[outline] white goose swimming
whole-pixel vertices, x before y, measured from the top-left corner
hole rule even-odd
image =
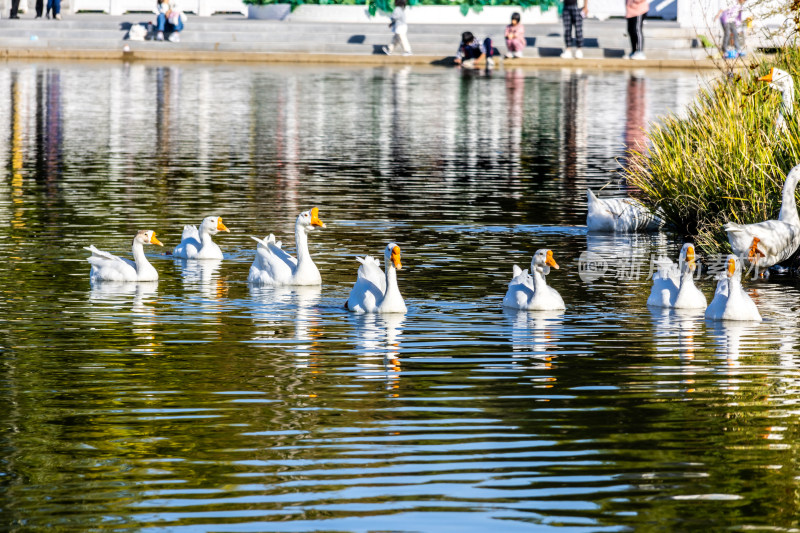
[[[397,270],[402,269],[400,248],[393,242],[387,245],[384,252],[385,275],[381,269],[379,262],[371,256],[356,259],[362,264],[358,270],[358,276],[345,304],[346,309],[359,313],[405,313],[407,309],[397,284]]]
[[[650,295],[647,301],[647,306],[684,309],[702,309],[707,307],[707,300],[701,291],[695,286],[693,278],[696,268],[694,244],[685,243],[680,252],[677,267],[666,258],[661,267],[653,276],[653,284]]]
[[[665,224],[661,218],[650,213],[644,205],[632,198],[618,198],[600,199],[589,189],[587,189],[587,229],[591,232],[613,232],[622,233],[649,232],[657,231]]]
[[[516,309],[534,311],[561,310],[565,309],[564,301],[558,292],[546,283],[545,276],[549,274],[551,267],[558,269],[559,267],[553,257],[552,251],[548,249],[541,249],[536,251],[531,261],[530,270],[532,274],[528,274],[528,270],[521,270],[517,265],[513,265],[513,276],[503,301],[503,306]]]
[[[759,81],[768,82],[770,87],[781,92],[781,107],[776,120],[775,128],[777,132],[782,133],[788,132],[788,121],[791,117],[793,112],[794,96],[794,81],[790,74],[780,69],[773,67],[767,75],[758,78]]]
[[[783,187],[781,209],[777,220],[769,220],[762,222],[744,225],[732,222],[725,224],[724,228],[727,233],[733,253],[740,257],[746,257],[760,272],[789,258],[800,246],[800,220],[795,200],[795,191],[800,180],[800,164],[791,170],[787,176]]]
[[[149,244],[162,245],[152,230],[140,230],[133,239],[132,251],[134,262],[100,250],[94,246],[84,247],[93,254],[86,260],[91,264],[90,277],[92,281],[141,282],[158,280],[158,274],[154,267],[148,261],[144,253],[143,244]]]
[[[209,216],[204,218],[200,225],[199,229],[192,225],[185,225],[183,230],[180,244],[175,247],[173,251],[173,256],[177,258],[188,259],[223,259],[223,255],[221,250],[217,244],[212,241],[212,237],[221,231],[229,232],[229,230],[222,222],[222,218],[215,216]]]
[[[276,240],[272,233],[263,240],[251,236],[258,244],[255,258],[250,268],[248,283],[269,286],[294,286],[321,285],[321,277],[318,269],[312,259],[308,249],[308,233],[319,227],[324,228],[325,224],[319,219],[318,208],[316,207],[299,214],[295,224],[295,234],[297,253],[297,258],[291,256],[281,248],[281,242]]]
[[[714,297],[705,312],[705,318],[715,320],[762,321],[761,316],[755,304],[750,297],[743,289],[741,285],[741,265],[737,256],[731,254],[727,258],[727,268],[717,285]]]

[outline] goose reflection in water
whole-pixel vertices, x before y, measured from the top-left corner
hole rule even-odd
[[[89,309],[91,315],[106,316],[110,308],[120,311],[130,308],[130,318],[132,325],[132,331],[142,343],[133,351],[155,353],[160,343],[156,343],[153,327],[158,320],[155,309],[152,304],[158,296],[158,282],[92,282],[88,301],[93,304]]]
[[[321,321],[317,308],[321,295],[321,286],[266,287],[249,284],[251,298],[257,304],[253,306],[251,316],[256,327],[253,340],[270,340],[281,337],[280,333],[287,323],[293,323],[294,329],[291,340],[297,343],[291,348],[296,357],[295,365],[299,367],[313,366],[319,351],[318,339],[322,336]]]
[[[192,260],[182,259],[175,259],[175,263],[180,269],[183,282],[184,288],[190,291],[198,293],[205,299],[210,301],[219,302],[223,300],[227,294],[227,286],[219,276],[219,270],[222,263],[221,259]]]
[[[680,309],[664,308],[648,306],[654,328],[654,337],[656,344],[656,351],[661,352],[674,353],[676,349],[681,358],[687,360],[694,359],[697,347],[695,340],[699,326],[703,321],[704,309]]]
[[[564,310],[538,311],[524,311],[504,308],[503,313],[510,327],[512,349],[515,357],[531,357],[543,360],[542,367],[551,368],[555,356],[553,352],[558,349],[559,338],[558,333],[562,328],[564,319]]]
[[[403,314],[392,313],[383,315],[369,314],[354,314],[349,316],[354,326],[356,343],[356,354],[359,361],[358,365],[376,369],[376,364],[367,361],[380,357],[382,361],[382,369],[400,371],[400,355],[402,348],[403,325],[407,316]]]

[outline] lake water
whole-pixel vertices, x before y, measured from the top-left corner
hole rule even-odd
[[[668,234],[618,238],[586,235],[585,187],[624,194],[616,173],[628,147],[642,142],[641,128],[669,110],[682,110],[700,83],[694,71],[500,70],[488,76],[436,68],[256,67],[212,65],[0,63],[0,328],[0,530],[279,531],[696,531],[798,527],[800,338],[797,316],[800,287],[792,280],[746,283],[766,320],[762,324],[714,324],[696,314],[656,313],[647,309],[649,258],[655,254],[676,255],[682,241]],[[249,287],[246,280],[257,237],[273,233],[293,252],[296,214],[315,205],[327,227],[310,235],[310,249],[324,279],[322,288],[274,289]],[[409,309],[405,316],[354,316],[342,308],[357,269],[356,255],[380,255],[387,242],[397,241],[404,256],[398,282]],[[85,245],[129,256],[131,237],[144,228],[155,230],[166,247],[146,250],[162,278],[156,285],[91,286]],[[526,269],[535,249],[550,247],[561,267],[547,278],[568,304],[563,314],[503,311],[501,302],[515,262]],[[179,242],[182,226],[218,214],[232,231],[216,238],[226,255],[223,262],[180,262],[164,253]],[[589,249],[608,259],[606,274],[588,283],[579,277],[578,256]],[[697,283],[710,297],[715,283],[705,277]]]

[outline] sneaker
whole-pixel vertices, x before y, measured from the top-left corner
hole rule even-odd
[[[523,55],[522,51],[516,51],[518,52],[514,52],[513,57],[518,58],[522,58],[523,56]]]
[[[573,56],[570,48],[565,48],[560,57],[566,59],[571,59]]]
[[[407,51],[402,54],[404,56],[411,56],[414,54],[410,51]]]
[[[392,53],[387,46],[382,46],[381,50],[387,55],[391,55]]]
[[[575,58],[579,59],[583,58],[583,54],[581,49],[579,48],[577,49],[576,50],[574,56]]]
[[[630,59],[635,60],[646,60],[646,56],[643,52],[639,51],[638,51],[631,54]]]
[[[176,43],[180,42],[180,37],[179,32],[175,31],[177,32],[173,32],[168,36],[168,40],[171,42]]]
[[[493,59],[491,58],[487,58],[486,61],[486,68],[489,69],[490,69],[494,68],[495,64]]]
[[[155,38],[156,41],[163,41],[164,39],[164,35],[162,31],[158,31]]]
[[[462,61],[462,67],[467,68],[474,68],[475,60],[473,59],[470,59]]]
[[[505,59],[511,59],[515,57],[514,53],[512,52],[507,52],[504,56]]]
[[[54,18],[57,20],[62,20],[62,18],[60,14],[56,14]]]

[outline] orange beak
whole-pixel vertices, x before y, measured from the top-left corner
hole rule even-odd
[[[392,251],[391,255],[391,259],[396,269],[398,270],[402,269],[400,248],[397,246],[395,246]]]
[[[312,226],[316,226],[324,228],[325,224],[319,219],[318,213],[319,209],[315,207],[311,209],[311,224]]]
[[[773,77],[774,69],[773,67],[768,74],[758,78],[758,81],[771,82],[773,81]]]
[[[156,237],[156,235],[154,231],[152,235],[149,243],[161,246],[163,246],[163,245]]]
[[[692,266],[695,266],[695,251],[693,246],[690,246],[687,250],[686,255],[686,262]]]
[[[559,269],[559,265],[556,262],[553,257],[552,251],[548,249],[546,256],[545,264],[556,269]]]
[[[218,217],[217,228],[218,231],[224,231],[229,232],[229,230],[223,223],[221,217]]]
[[[727,270],[728,274],[728,277],[732,277],[734,275],[736,267],[736,264],[734,259],[729,259],[728,264]]]

